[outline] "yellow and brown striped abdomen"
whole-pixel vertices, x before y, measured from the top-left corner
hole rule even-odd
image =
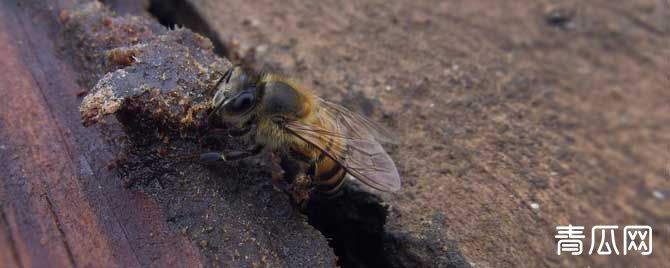
[[[340,154],[339,149],[342,146],[335,146],[331,136],[321,136],[321,142],[326,145],[325,150],[322,150],[314,146],[300,146],[297,148],[291,148],[291,155],[293,159],[303,162],[308,166],[307,173],[312,177],[312,181],[318,191],[326,195],[331,195],[337,193],[344,183],[344,179],[347,171],[328,154],[336,155]],[[324,126],[326,129],[328,126]]]
[[[324,153],[321,161],[317,161],[315,166],[314,173],[313,182],[316,186],[316,189],[320,192],[327,195],[331,195],[337,193],[338,191],[344,183],[344,179],[346,174],[346,170],[338,163]]]

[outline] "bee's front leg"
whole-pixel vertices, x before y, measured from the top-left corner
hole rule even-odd
[[[220,161],[225,161],[227,160],[225,156],[226,155],[221,152],[210,152],[206,153],[200,154],[200,161],[207,164],[212,164],[216,163]]]
[[[293,201],[296,205],[300,212],[305,212],[313,191],[313,187],[311,178],[304,172],[300,172],[296,177],[292,184],[291,191],[291,196]]]
[[[286,172],[282,166],[282,157],[275,153],[272,153],[271,158],[271,181],[273,186],[278,189],[288,194],[289,185],[285,179]]]
[[[261,144],[256,144],[250,148],[240,151],[231,151],[226,153],[220,152],[212,152],[204,153],[200,155],[200,161],[208,164],[212,164],[216,163],[220,161],[234,161],[239,160],[260,154],[264,148]]]
[[[293,159],[289,156],[285,154],[273,154],[272,161],[272,185],[276,188],[287,194],[290,198],[292,203],[299,211],[304,212],[305,207],[308,202],[311,195],[312,185],[310,177],[304,172],[309,169],[307,164]]]
[[[253,125],[249,123],[246,124],[240,128],[231,128],[228,132],[229,135],[233,137],[238,137],[243,136],[251,132]]]

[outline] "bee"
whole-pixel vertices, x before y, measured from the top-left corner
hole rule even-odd
[[[268,151],[278,158],[278,165],[284,171],[281,177],[272,179],[274,185],[303,185],[310,193],[313,189],[324,195],[329,196],[338,193],[345,181],[345,175],[349,174],[370,187],[385,192],[393,192],[401,189],[401,180],[395,165],[380,143],[394,142],[393,135],[382,127],[366,118],[350,111],[341,105],[320,98],[291,79],[273,74],[256,74],[236,65],[227,71],[217,83],[217,90],[212,101],[212,110],[209,116],[217,118],[230,127],[230,136],[250,136],[253,145],[246,150],[229,152],[210,152],[201,154],[200,159],[205,162],[211,162],[242,159]]]

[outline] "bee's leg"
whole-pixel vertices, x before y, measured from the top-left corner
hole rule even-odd
[[[228,136],[231,137],[238,137],[243,136],[252,131],[253,125],[252,123],[247,123],[241,128],[218,128],[209,130],[200,138],[199,143],[201,146],[206,141],[210,139],[214,139],[218,141],[218,139],[224,138]]]
[[[220,152],[210,152],[206,153],[200,154],[200,161],[206,164],[214,164],[220,161],[225,161],[227,160],[224,154]]]
[[[209,129],[204,133],[204,137],[217,136],[224,136],[230,131],[224,128],[212,128],[214,129]]]
[[[221,161],[234,161],[239,160],[260,154],[264,148],[261,144],[257,144],[246,150],[240,151],[231,151],[226,153],[220,152],[212,152],[204,153],[200,155],[200,160],[205,163],[215,163]]]
[[[239,160],[250,157],[255,156],[259,154],[263,151],[264,147],[264,146],[260,144],[256,144],[244,150],[240,151],[232,151],[227,153],[226,156],[226,160],[230,160],[232,161]]]
[[[272,183],[275,188],[283,192],[288,196],[293,207],[298,213],[300,215],[304,215],[311,196],[313,187],[309,175],[306,174],[310,164],[305,162],[294,160],[289,154],[283,153],[273,153],[271,158],[272,168]]]
[[[243,126],[243,127],[238,129],[234,128],[231,128],[228,132],[229,135],[233,137],[237,137],[242,136],[250,132],[252,128],[253,125],[250,123],[248,123]]]
[[[284,177],[288,176],[286,170],[281,164],[285,161],[282,157],[275,153],[271,154],[271,181],[273,186],[277,189],[289,195],[290,195],[289,190],[289,185]]]
[[[212,137],[225,137],[229,130],[228,130],[224,128],[216,128],[214,129],[209,129],[204,133],[203,134],[201,139],[206,139]]]
[[[263,151],[264,147],[260,144],[256,144],[251,147],[241,151],[232,151],[227,153],[226,156],[226,160],[230,160],[232,161],[239,160],[250,157],[255,156],[259,154]]]
[[[292,198],[296,208],[300,213],[305,213],[312,194],[312,188],[311,178],[303,172],[300,172],[296,177],[292,185]]]

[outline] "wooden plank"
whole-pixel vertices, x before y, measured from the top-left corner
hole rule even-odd
[[[337,101],[388,125],[399,136],[400,144],[391,151],[403,179],[403,191],[384,197],[384,203],[392,207],[391,213],[383,220],[383,236],[353,223],[361,219],[372,220],[370,211],[359,217],[350,209],[324,224],[326,230],[334,219],[343,223],[329,230],[345,261],[380,266],[372,256],[383,258],[396,266],[448,266],[461,250],[467,261],[477,267],[585,267],[590,266],[661,267],[669,263],[670,247],[655,243],[653,256],[588,256],[589,241],[585,241],[586,252],[580,256],[556,256],[556,226],[611,224],[651,224],[657,237],[666,237],[670,228],[668,164],[670,159],[670,94],[668,76],[670,65],[670,30],[668,1],[661,0],[616,2],[604,0],[584,1],[445,1],[441,0],[301,1],[188,0],[178,5],[196,10],[172,14],[178,17],[185,13],[198,13],[222,37],[228,53],[261,70],[272,70],[291,75],[323,97]],[[384,241],[361,240],[364,234]]]
[[[199,165],[182,161],[183,155],[172,158],[156,157],[155,149],[165,145],[164,140],[142,140],[143,134],[133,136],[132,125],[124,129],[114,117],[109,117],[105,126],[84,128],[79,108],[84,94],[107,72],[123,68],[146,68],[149,79],[138,75],[134,81],[117,79],[120,91],[146,83],[171,82],[171,95],[192,96],[195,91],[212,93],[201,87],[200,79],[212,78],[203,72],[212,72],[204,62],[216,56],[206,48],[209,41],[186,30],[168,32],[154,21],[145,17],[118,17],[97,3],[79,5],[78,1],[49,2],[45,1],[3,1],[0,10],[0,73],[0,177],[1,234],[0,249],[8,249],[1,258],[9,264],[26,267],[190,267],[215,266],[333,266],[335,258],[325,238],[292,211],[286,198],[270,186],[268,174],[255,167],[229,167],[219,172],[208,170]],[[167,69],[156,69],[152,63],[138,63],[134,66],[123,66],[108,62],[107,50],[151,40],[153,60],[164,62]],[[181,133],[168,133],[175,142],[168,148],[186,151],[200,149],[192,136],[180,141]],[[246,183],[245,189],[230,191],[224,188],[239,181]],[[131,187],[126,182],[134,180],[158,183]],[[198,57],[177,57],[174,53],[200,53]],[[156,71],[173,71],[174,76],[165,79]],[[193,77],[191,87],[181,84],[185,77]],[[145,26],[155,29],[140,33],[132,32]],[[124,157],[135,157],[125,163],[119,159]],[[176,63],[187,64],[190,68],[180,68]],[[143,39],[132,39],[133,34],[142,35]],[[176,59],[175,65],[167,61]],[[139,141],[129,140],[139,136]]]
[[[3,62],[0,77],[1,99],[0,109],[2,144],[3,208],[20,261],[25,266],[118,266],[127,267],[153,265],[199,266],[201,262],[198,252],[189,240],[172,232],[167,227],[160,207],[154,201],[139,193],[127,191],[114,173],[107,170],[106,166],[113,159],[113,150],[94,129],[83,128],[79,120],[77,93],[85,90],[76,83],[77,73],[58,56],[58,48],[53,39],[58,31],[58,7],[50,7],[41,3],[17,4],[7,0],[0,11],[0,24],[4,30],[0,32],[0,43]]]

